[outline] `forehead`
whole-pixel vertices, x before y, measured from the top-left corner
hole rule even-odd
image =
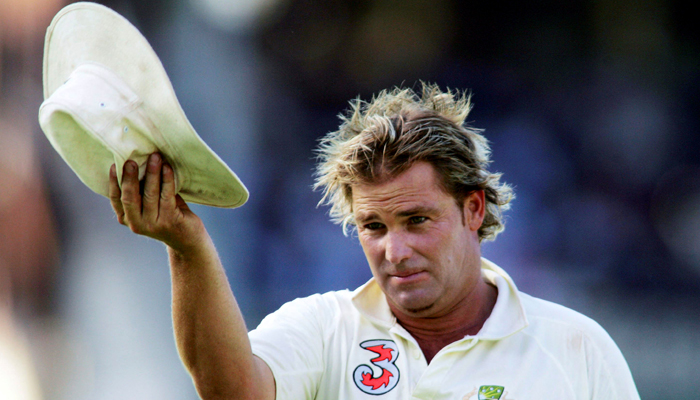
[[[352,195],[353,211],[355,215],[372,212],[391,212],[396,209],[408,207],[427,206],[435,202],[452,201],[452,197],[444,190],[439,176],[434,167],[426,162],[418,162],[396,177],[377,183],[365,183],[352,185]]]

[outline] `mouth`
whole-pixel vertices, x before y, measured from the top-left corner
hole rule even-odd
[[[425,271],[402,271],[404,272],[399,272],[390,275],[390,279],[400,284],[404,284],[415,283],[423,280],[428,278],[428,273]]]

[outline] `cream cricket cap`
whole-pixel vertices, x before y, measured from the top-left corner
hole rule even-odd
[[[44,101],[39,110],[39,122],[50,143],[84,183],[97,193],[107,197],[109,184],[109,168],[115,163],[120,183],[124,162],[134,160],[139,166],[139,179],[144,178],[148,154],[159,151],[175,171],[176,189],[185,201],[206,205],[231,208],[243,205],[248,200],[248,191],[232,170],[203,142],[187,119],[177,99],[169,79],[159,59],[147,41],[133,25],[111,9],[95,3],[79,2],[67,6],[56,15],[48,28],[45,41],[43,68]]]

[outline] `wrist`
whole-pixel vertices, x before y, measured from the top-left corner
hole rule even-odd
[[[205,228],[202,225],[201,228],[189,234],[185,235],[186,240],[182,240],[172,243],[166,242],[168,254],[172,259],[184,262],[199,261],[205,260],[216,254],[216,251],[212,240]]]

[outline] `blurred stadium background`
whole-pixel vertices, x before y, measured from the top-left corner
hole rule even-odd
[[[507,218],[507,229],[495,242],[484,244],[485,255],[505,268],[523,291],[575,308],[599,321],[615,339],[627,359],[643,399],[696,399],[700,393],[700,75],[700,35],[692,3],[678,0],[502,1],[480,3],[449,0],[115,0],[100,1],[128,18],[145,34],[163,61],[185,111],[200,135],[238,174],[251,190],[251,202],[236,211],[194,207],[210,229],[250,328],[285,301],[317,292],[360,286],[370,275],[356,238],[345,238],[317,205],[320,195],[312,191],[313,147],[320,136],[333,129],[348,99],[395,85],[415,86],[418,80],[437,82],[443,87],[472,90],[475,107],[469,119],[493,142],[494,168],[516,187],[517,198]],[[197,395],[177,356],[171,330],[167,260],[162,244],[133,235],[115,221],[107,200],[87,190],[53,150],[37,125],[37,111],[42,99],[41,66],[44,29],[66,0],[0,0],[0,398],[12,400],[195,399]]]

